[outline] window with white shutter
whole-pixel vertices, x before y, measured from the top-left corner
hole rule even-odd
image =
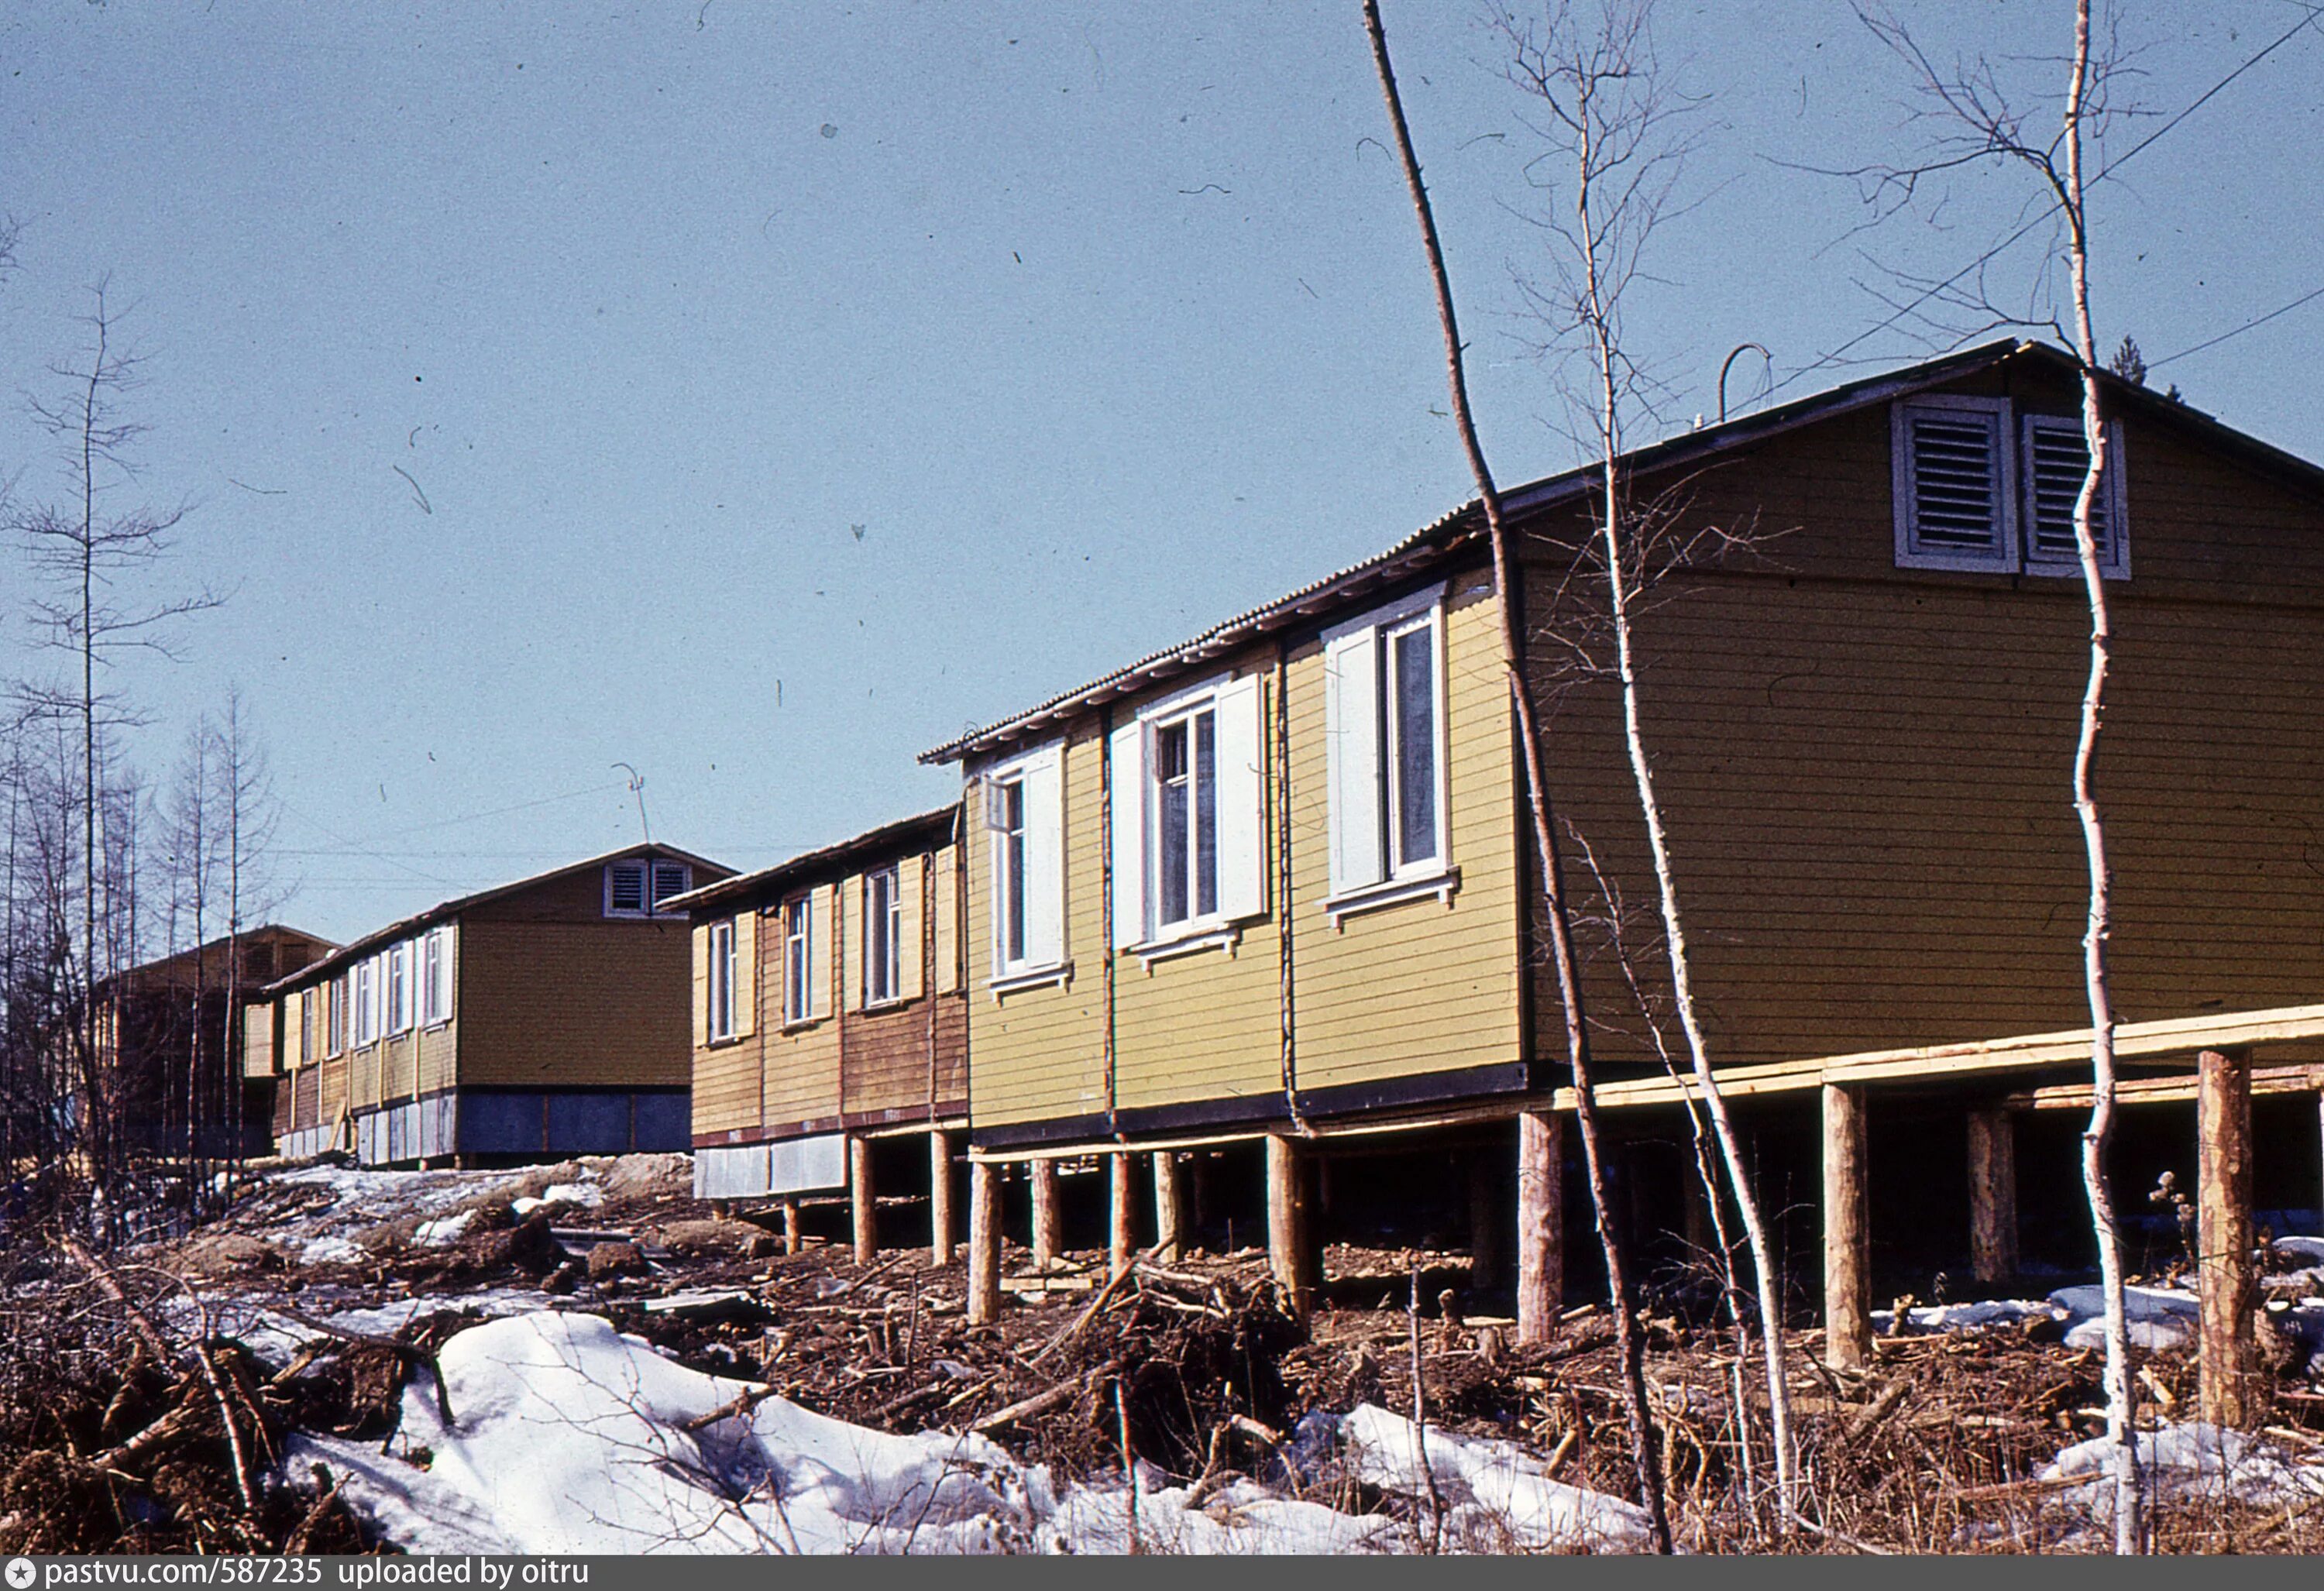
[[[2031,574],[2080,575],[2080,566],[2073,523],[2074,510],[2089,468],[2089,451],[2080,417],[2023,416],[2019,455],[2023,470],[2025,569]],[[2109,423],[2107,435],[2107,460],[2092,508],[2092,529],[2102,575],[2121,577],[2128,574],[2122,438],[2119,424]]]
[[[1892,411],[1896,562],[1902,566],[2010,573],[2017,569],[2006,399],[1947,396],[1899,401]]]
[[[902,997],[902,910],[899,867],[892,865],[864,874],[862,918],[863,999],[867,1007],[894,1002]]]
[[[815,1014],[814,943],[814,916],[812,897],[803,896],[786,902],[781,911],[784,928],[784,1022],[791,1026],[811,1020]]]
[[[1448,894],[1455,877],[1451,867],[1445,718],[1443,586],[1437,586],[1334,627],[1323,637],[1329,857],[1332,893],[1324,906],[1336,918],[1349,904],[1395,901],[1425,893]]]
[[[993,979],[1001,982],[1064,971],[1064,816],[1062,805],[1062,748],[1053,744],[1011,760],[984,775],[986,832],[992,880]]]
[[[1213,681],[1145,707],[1135,722],[1116,728],[1110,750],[1116,948],[1158,945],[1211,934],[1266,910],[1263,792],[1265,759],[1259,706],[1259,679],[1255,676],[1227,683]]]
[[[385,1031],[392,1035],[405,1033],[413,1026],[413,1007],[411,978],[412,943],[406,942],[392,946],[386,955],[385,1002],[386,1006]]]
[[[454,1016],[453,930],[449,925],[435,928],[420,942],[421,1023],[425,1025],[436,1025],[449,1022]]]

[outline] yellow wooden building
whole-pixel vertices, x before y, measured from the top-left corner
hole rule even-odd
[[[689,1071],[686,921],[668,902],[731,870],[669,845],[638,845],[436,906],[374,932],[267,986],[245,1016],[246,1070],[277,1080],[276,1149],[288,1156],[350,1150],[365,1164],[476,1163],[687,1146]]]
[[[1554,1112],[1565,1075],[1563,1008],[1549,968],[1482,517],[1471,504],[1378,556],[926,754],[964,769],[970,1127],[976,1158],[998,1165],[1109,1154],[1123,1182],[1130,1149],[1203,1146],[1262,1141],[1283,1164],[1399,1133]],[[2005,341],[1672,438],[1625,460],[1653,584],[1638,618],[1645,738],[1659,778],[1713,1060],[1742,1079],[1782,1067],[1763,1120],[1780,1137],[1775,1098],[1870,1051],[1968,1044],[2006,1057],[1932,1108],[1958,1142],[1970,1116],[2071,1076],[2071,1055],[2009,1041],[2082,1023],[2083,852],[2068,795],[2089,635],[2070,513],[2083,467],[2076,367],[2055,349]],[[2116,1001],[2126,1021],[2198,1020],[2166,1059],[2182,1074],[2209,1015],[2281,1010],[2324,998],[2324,472],[2167,397],[2108,379],[2114,459],[2099,505],[2117,668],[2099,771],[2114,844]],[[1516,577],[1601,1072],[1667,1108],[1651,1029],[1670,1020],[1656,897],[1628,761],[1590,533],[1596,472],[1576,471],[1506,494],[1521,547]],[[2254,1029],[2303,1062],[2324,1023],[2297,1017]],[[1950,1080],[1944,1060],[1876,1075]],[[1117,1247],[1137,1227],[1115,1192]],[[1324,1197],[1292,1175],[1284,1198]]]

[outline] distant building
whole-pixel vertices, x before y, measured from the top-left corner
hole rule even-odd
[[[248,1075],[275,1080],[273,1136],[279,1153],[300,1157],[335,1147],[354,1151],[364,1164],[506,1163],[582,1154],[688,1147],[687,954],[685,915],[666,910],[668,900],[731,874],[727,868],[665,845],[639,845],[437,906],[372,933],[267,987],[252,1010],[245,1052]]]
[[[838,1189],[849,1182],[848,1138],[873,1140],[911,1174],[884,1178],[882,1186],[917,1184],[924,1168],[951,1163],[944,1131],[964,1125],[967,1090],[965,949],[956,805],[898,822],[775,867],[701,888],[672,904],[692,916],[694,946],[694,1143],[697,1193],[709,1198],[783,1197]],[[936,1134],[932,1155],[919,1153],[929,1130]]]
[[[148,1153],[217,1158],[268,1153],[272,1087],[265,1077],[237,1077],[229,1059],[243,1048],[242,1006],[256,990],[330,953],[337,946],[317,936],[280,924],[263,924],[136,966],[97,985],[97,1033],[100,1063],[113,1081],[129,1145]]]

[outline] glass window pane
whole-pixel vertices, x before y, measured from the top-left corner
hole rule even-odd
[[[1205,711],[1192,720],[1194,740],[1194,888],[1196,915],[1209,915],[1217,911],[1216,800],[1215,779],[1215,714]]]
[[[1395,637],[1393,646],[1395,816],[1396,860],[1400,866],[1436,858],[1435,685],[1431,628],[1425,626]]]
[[[1021,962],[1026,956],[1027,920],[1025,896],[1026,850],[1024,788],[1021,781],[1002,786],[1004,835],[1004,960],[1010,962]]]
[[[1155,741],[1157,786],[1157,922],[1163,924],[1179,923],[1188,918],[1188,829],[1190,811],[1187,769],[1187,725],[1179,722],[1157,730]]]

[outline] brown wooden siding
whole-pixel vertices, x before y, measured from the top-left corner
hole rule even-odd
[[[937,998],[934,1074],[930,1063],[929,999],[924,991],[872,1010],[864,1009],[861,943],[863,872],[858,871],[810,887],[816,915],[816,976],[825,1001],[822,1015],[802,1024],[784,1022],[783,923],[779,900],[745,912],[755,918],[752,933],[736,936],[755,950],[753,1032],[733,1041],[710,1044],[706,1023],[697,1024],[694,1062],[694,1131],[697,1141],[737,1141],[927,1117],[933,1082],[939,1114],[962,1109],[966,1091],[966,1017],[959,994]],[[898,857],[908,906],[904,914],[906,990],[923,989],[938,957],[935,914],[911,908],[914,891],[934,892],[957,870],[954,847]],[[696,970],[697,1001],[706,998],[706,968]],[[706,919],[694,932],[704,944],[713,920]]]
[[[677,919],[571,921],[464,918],[461,924],[458,1083],[534,1087],[683,1087],[690,1081],[687,932]]]

